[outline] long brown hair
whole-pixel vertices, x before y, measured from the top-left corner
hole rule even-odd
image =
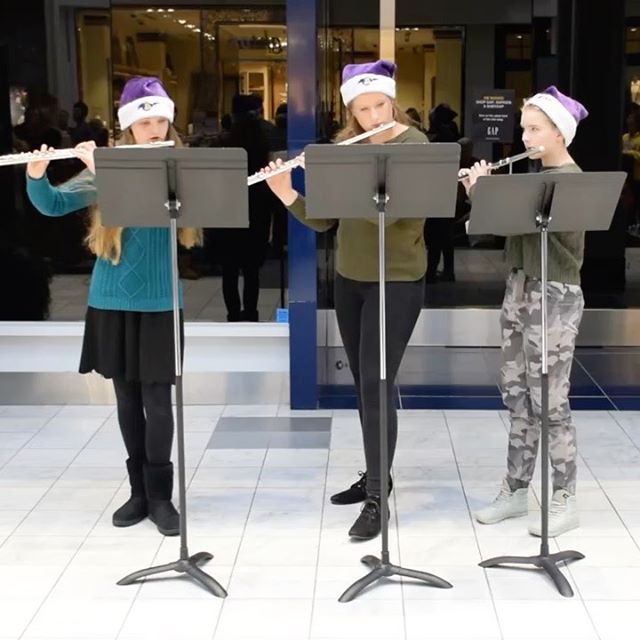
[[[89,227],[85,242],[90,251],[98,257],[109,261],[116,266],[120,262],[122,250],[122,227],[107,227],[102,224],[100,211],[96,205],[92,205],[89,209],[90,215]],[[180,244],[187,248],[202,244],[202,230],[193,228],[179,228],[178,233],[178,239]],[[117,144],[137,144],[130,128],[127,128],[118,139]],[[175,128],[170,123],[166,139],[174,141],[176,148],[184,146]]]
[[[336,134],[335,142],[339,142],[363,133],[364,129],[361,127],[352,111],[351,104],[347,108],[347,120],[345,126]],[[413,122],[399,106],[396,101],[392,99],[393,115],[395,122],[409,126],[413,126]]]

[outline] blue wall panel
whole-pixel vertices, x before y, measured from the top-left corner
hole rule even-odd
[[[288,243],[290,348],[290,404],[293,409],[314,409],[317,405],[317,325],[316,234],[290,216],[289,220]],[[287,0],[288,82],[288,149],[290,157],[297,154],[308,144],[316,140],[317,68],[317,19],[316,0]],[[304,194],[303,173],[297,169],[294,173],[294,188]]]

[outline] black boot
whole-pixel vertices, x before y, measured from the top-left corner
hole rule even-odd
[[[366,498],[366,485],[367,473],[359,471],[360,479],[353,484],[346,490],[333,495],[329,498],[332,504],[341,505],[355,504],[364,501]],[[391,493],[393,486],[392,478],[389,478],[389,494]]]
[[[148,513],[142,466],[141,462],[128,459],[126,462],[131,490],[131,498],[113,513],[112,520],[113,525],[117,527],[126,527],[134,525],[146,518]]]
[[[363,506],[360,514],[347,534],[352,538],[365,540],[374,538],[381,532],[381,517],[380,496],[369,494]]]
[[[155,523],[158,529],[163,535],[172,536],[179,534],[179,515],[171,501],[173,482],[173,467],[172,463],[162,464],[145,463],[144,468],[145,485],[148,505],[148,518]]]

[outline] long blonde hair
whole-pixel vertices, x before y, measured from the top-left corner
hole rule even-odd
[[[345,126],[336,134],[335,142],[339,142],[363,133],[364,129],[361,127],[352,111],[350,104],[347,108],[347,120]],[[398,123],[409,126],[413,126],[413,121],[401,110],[396,101],[392,99],[393,111],[393,119]]]
[[[122,251],[122,227],[107,227],[102,224],[100,211],[96,205],[92,205],[89,209],[90,215],[89,227],[85,242],[90,251],[98,257],[110,261],[114,266],[119,263]],[[202,230],[193,228],[179,228],[178,233],[178,239],[180,244],[187,248],[202,244]],[[184,146],[175,128],[170,123],[166,139],[174,141],[176,148]],[[127,128],[118,139],[118,144],[137,144],[130,128]]]

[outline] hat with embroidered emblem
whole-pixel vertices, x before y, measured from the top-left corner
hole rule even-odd
[[[340,90],[343,102],[346,106],[361,94],[380,92],[394,99],[396,95],[396,84],[394,77],[396,66],[393,62],[385,60],[378,60],[372,63],[354,64],[349,64],[344,67],[342,74],[342,82]]]
[[[123,89],[120,99],[120,106],[118,110],[118,116],[120,127],[123,131],[135,122],[142,119],[152,117],[163,117],[173,123],[175,111],[175,104],[168,95],[161,82],[157,77],[140,76],[129,79]]]

